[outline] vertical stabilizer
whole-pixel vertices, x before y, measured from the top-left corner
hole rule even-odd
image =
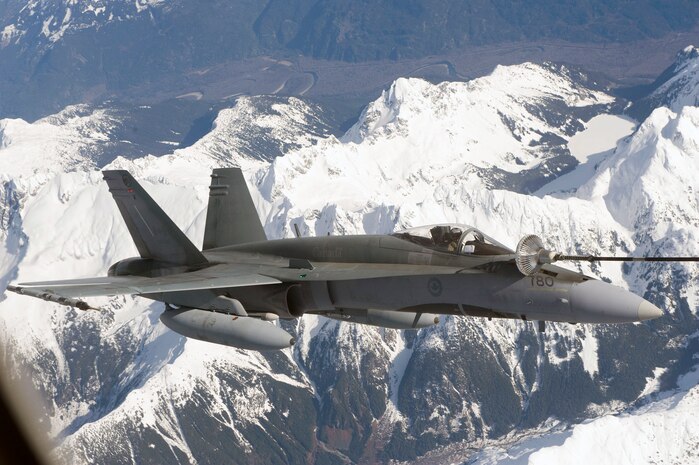
[[[141,257],[155,259],[174,264],[191,266],[202,265],[208,262],[203,255],[131,175],[128,171],[122,170],[103,171],[104,178],[124,220]]]
[[[203,246],[203,250],[245,243],[262,241],[266,240],[266,236],[240,168],[222,168],[213,170],[209,198]]]

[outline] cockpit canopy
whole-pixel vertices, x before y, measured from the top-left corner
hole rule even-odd
[[[461,224],[437,224],[411,228],[393,233],[392,236],[429,248],[440,251],[458,254],[479,255],[496,255],[513,254],[514,251],[486,235],[476,228]]]

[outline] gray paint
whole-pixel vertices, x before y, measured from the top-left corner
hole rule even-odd
[[[213,169],[207,213],[205,233],[203,244],[203,250],[250,242],[265,241],[266,236],[259,218],[240,168]]]
[[[662,311],[642,298],[620,288],[550,264],[544,264],[535,275],[525,276],[515,266],[515,256],[509,249],[480,249],[497,255],[460,254],[399,237],[376,235],[313,237],[266,241],[240,169],[214,170],[205,237],[205,253],[199,252],[126,171],[105,171],[105,177],[142,257],[128,259],[113,265],[107,278],[22,284],[22,286],[61,297],[122,294],[134,294],[182,307],[164,312],[162,321],[174,330],[186,336],[232,346],[262,350],[290,345],[286,332],[252,317],[268,319],[270,315],[290,319],[314,313],[361,323],[398,328],[416,328],[435,323],[435,314],[446,314],[563,322],[608,323],[632,322],[662,316]]]
[[[184,265],[202,265],[207,262],[203,255],[187,238],[142,187],[136,182],[128,171],[122,170],[103,171],[104,177],[137,248],[141,257],[159,260],[173,264]]]
[[[208,311],[188,308],[173,310],[166,310],[160,317],[160,321],[174,331],[187,337],[209,342],[240,348],[261,351],[282,349],[290,347],[295,343],[294,338],[285,331],[271,323],[251,318],[241,317]]]
[[[324,313],[323,316],[330,318],[348,322],[397,329],[418,329],[434,325],[439,323],[439,317],[435,314],[416,312],[369,309],[340,309],[333,312]]]

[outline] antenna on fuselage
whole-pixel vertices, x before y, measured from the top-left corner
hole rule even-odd
[[[293,223],[294,232],[297,239],[301,237],[301,234],[297,223]]]

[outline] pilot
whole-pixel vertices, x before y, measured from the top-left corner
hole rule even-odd
[[[430,229],[430,233],[434,245],[441,249],[445,249],[451,252],[456,252],[458,249],[458,245],[461,234],[461,229],[457,228],[450,228],[449,226],[439,225]]]
[[[445,247],[448,243],[448,239],[447,235],[449,230],[447,226],[435,226],[430,229],[430,234],[434,245]]]
[[[447,250],[451,252],[455,252],[458,250],[458,246],[460,238],[461,238],[462,232],[460,228],[454,228],[449,231],[448,235],[448,239]]]

